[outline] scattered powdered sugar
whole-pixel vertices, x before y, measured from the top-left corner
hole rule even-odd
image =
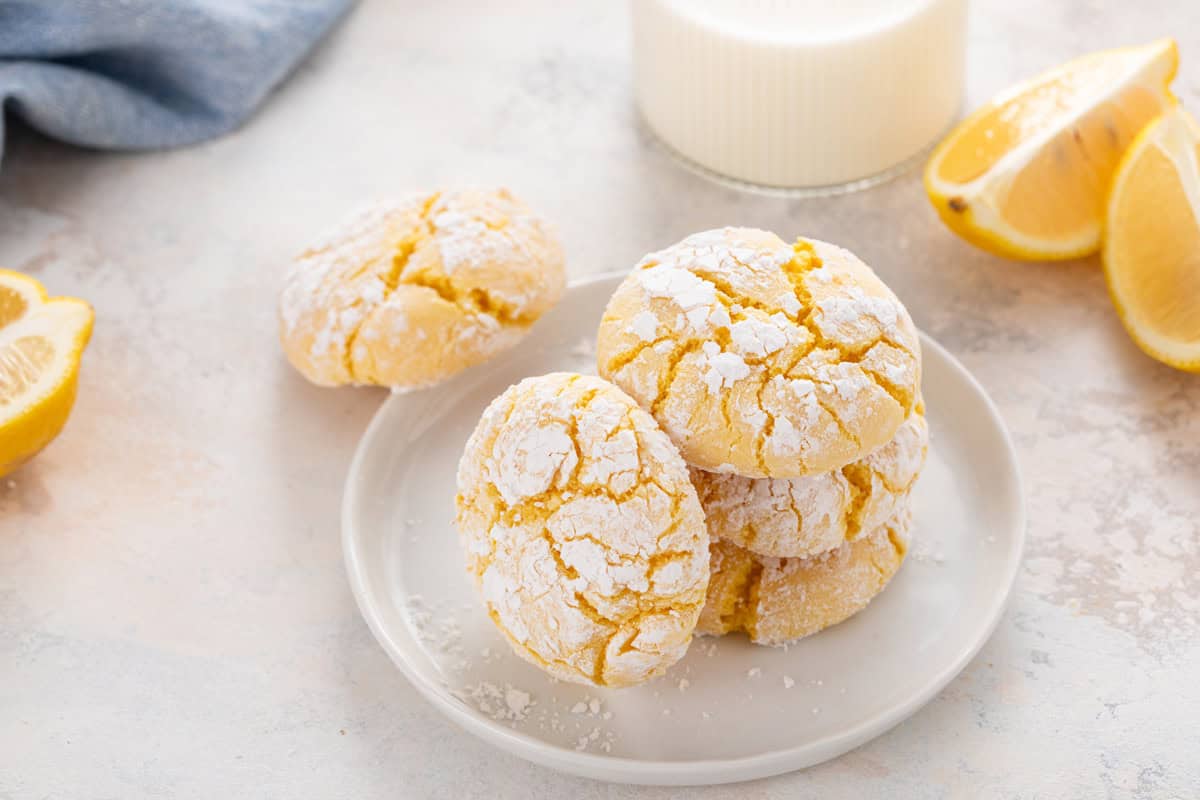
[[[856,402],[861,393],[871,388],[872,382],[859,370],[846,370],[847,374],[832,378],[831,382],[837,394],[843,399],[850,403]]]
[[[829,266],[823,265],[817,268],[809,270],[806,274],[806,278],[808,283],[816,285],[827,285],[833,283],[835,279],[835,273]]]
[[[722,388],[731,387],[739,380],[746,377],[750,374],[750,368],[738,353],[723,352],[717,343],[709,341],[702,344],[703,363],[706,368],[702,376],[705,383],[711,392],[716,393]]]
[[[634,273],[649,298],[667,298],[680,308],[687,319],[697,327],[704,322],[717,303],[716,289],[713,284],[684,269],[679,269],[663,263]],[[701,312],[693,317],[693,312]]]
[[[443,266],[447,273],[452,273],[465,264],[478,259],[498,256],[508,243],[507,239],[492,235],[493,233],[484,222],[460,212],[443,211],[433,216],[431,220],[437,231],[435,241],[440,253]]]
[[[616,736],[612,732],[602,731],[594,726],[591,731],[579,737],[576,741],[575,750],[580,751],[586,750],[591,746],[598,743],[599,748],[604,752],[611,752],[612,746]]]
[[[773,321],[765,321],[756,317],[748,317],[732,324],[730,330],[732,342],[742,354],[761,358],[776,352],[786,346],[788,342],[787,334],[781,325]],[[789,322],[784,318],[785,323]]]
[[[901,363],[890,362],[883,365],[882,370],[884,377],[892,384],[896,386],[905,386],[914,383],[914,361],[905,360]]]
[[[493,450],[494,456],[487,463],[488,478],[508,504],[517,504],[526,499],[542,494],[565,479],[575,467],[578,459],[574,441],[566,423],[559,421],[548,421],[544,424],[505,428],[500,432]]]
[[[599,698],[593,697],[585,697],[584,699],[575,703],[570,710],[572,714],[595,716],[600,715],[602,710],[602,702]]]
[[[918,538],[914,543],[910,550],[910,556],[914,561],[922,563],[930,563],[939,566],[945,563],[946,559],[946,555],[939,542],[932,541],[922,538]]]
[[[790,689],[794,686],[795,682],[790,676],[784,675],[782,681],[785,689]]]
[[[519,722],[526,719],[534,703],[530,694],[507,684],[500,686],[490,682],[482,681],[467,687],[461,694],[461,698],[469,699],[479,711],[494,720]]]
[[[516,719],[524,719],[528,709],[532,703],[530,695],[526,692],[507,686],[505,690],[505,701],[511,715]]]
[[[443,664],[451,670],[460,671],[467,669],[470,664],[463,647],[463,636],[459,621],[451,609],[438,606],[429,607],[421,595],[413,594],[408,597],[406,604],[409,619],[413,625],[421,642],[446,658]]]
[[[776,419],[770,438],[772,444],[776,452],[786,455],[796,455],[800,453],[804,442],[800,432],[788,417],[781,416]]]
[[[630,323],[629,330],[642,341],[650,341],[655,340],[658,326],[658,321],[656,316],[648,310],[643,310],[633,317]]]
[[[875,323],[883,327],[884,331],[889,334],[894,333],[899,320],[899,311],[897,301],[868,294],[856,286],[845,288],[844,293],[834,296],[823,298],[815,304],[821,322],[836,326],[852,326]]]

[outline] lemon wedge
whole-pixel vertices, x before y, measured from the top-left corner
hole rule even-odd
[[[1200,124],[1179,106],[1147,125],[1128,149],[1116,171],[1108,201],[1103,259],[1109,288],[1120,317],[1133,339],[1147,354],[1171,366],[1200,373]]]
[[[1005,92],[964,120],[936,149],[926,167],[925,186],[930,199],[947,226],[971,243],[1002,256],[1031,260],[1067,259],[1094,252],[1100,247],[1105,201],[1112,175],[1124,151],[1144,125],[1177,102],[1168,87],[1177,70],[1178,54],[1174,40],[1164,39],[1142,46],[1094,53],[1058,67]]]
[[[0,269],[0,477],[5,476],[36,454],[58,435],[67,420],[74,402],[81,355],[90,337],[94,314],[89,304],[75,298],[49,298],[40,283],[18,272]]]

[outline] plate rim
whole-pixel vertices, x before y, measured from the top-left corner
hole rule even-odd
[[[1013,541],[1003,578],[1004,590],[993,598],[982,632],[947,665],[933,674],[918,691],[902,702],[839,733],[789,747],[730,759],[648,760],[568,750],[500,724],[487,721],[452,699],[445,688],[427,679],[407,661],[403,649],[394,642],[366,595],[365,566],[356,546],[358,525],[356,506],[365,462],[397,398],[393,393],[382,402],[358,442],[344,484],[340,516],[343,558],[350,588],[361,616],[392,662],[427,701],[463,729],[502,750],[542,766],[583,777],[618,783],[684,786],[724,784],[774,776],[812,766],[837,757],[887,732],[925,706],[972,661],[993,635],[1008,606],[1024,554],[1027,534],[1027,505],[1024,483],[1011,435],[991,397],[971,372],[942,345],[923,331],[918,331],[923,352],[935,351],[980,399],[1003,445],[1003,456],[1013,480]],[[624,279],[626,271],[610,271],[570,281],[566,292],[573,293],[593,285]]]

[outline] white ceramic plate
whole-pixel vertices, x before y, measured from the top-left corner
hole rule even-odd
[[[637,783],[686,785],[748,780],[802,768],[837,756],[880,734],[919,709],[964,668],[991,634],[1004,608],[1021,556],[1025,526],[1020,482],[1011,443],[991,402],[965,369],[932,340],[923,337],[924,391],[931,431],[930,458],[915,494],[914,548],[895,580],[862,614],[784,650],[753,646],[744,637],[696,638],[686,657],[665,676],[644,686],[620,690],[594,689],[555,681],[513,654],[487,616],[465,572],[453,515],[456,465],[463,447],[487,402],[523,377],[559,370],[594,372],[592,338],[607,300],[622,276],[610,275],[575,284],[523,345],[503,357],[428,391],[390,397],[375,416],[353,459],[343,500],[343,546],[351,586],[369,627],[397,665],[429,700],[462,727],[505,750],[548,767],[599,779]]]

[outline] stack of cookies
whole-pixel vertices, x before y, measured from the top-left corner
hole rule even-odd
[[[467,567],[496,626],[520,656],[560,679],[601,686],[630,686],[661,674],[685,654],[693,634],[743,631],[758,644],[784,644],[834,624],[863,609],[897,571],[907,548],[910,490],[923,464],[928,437],[919,390],[921,368],[918,336],[904,307],[865,264],[843,249],[803,238],[792,245],[765,231],[729,228],[697,234],[642,260],[615,292],[601,321],[596,349],[601,377],[562,372],[530,377],[509,388],[489,405],[465,447],[457,475],[456,520],[467,551]]]
[[[614,295],[601,322],[597,341],[598,369],[655,418],[687,462],[707,522],[711,576],[696,630],[712,635],[742,630],[757,644],[782,645],[844,620],[866,606],[898,570],[907,549],[910,524],[909,493],[924,463],[928,434],[920,394],[921,361],[917,332],[903,304],[862,261],[841,247],[803,238],[790,245],[771,233],[755,229],[727,228],[697,234],[641,260]]]

